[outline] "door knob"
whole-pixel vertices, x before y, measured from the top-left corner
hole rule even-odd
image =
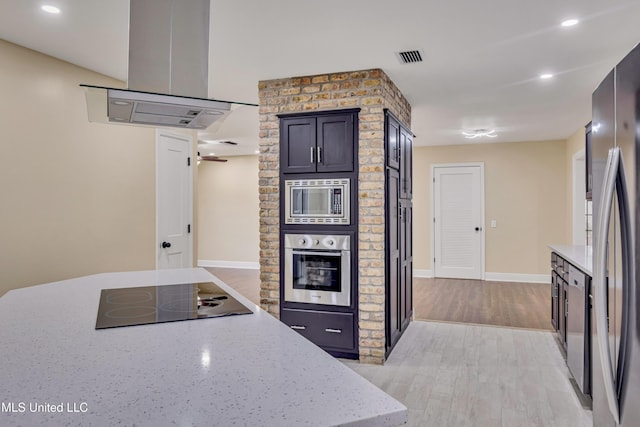
[[[171,243],[167,242],[162,242],[162,248],[169,248],[171,247]]]
[[[480,227],[475,227],[475,231],[480,231],[483,229]]]

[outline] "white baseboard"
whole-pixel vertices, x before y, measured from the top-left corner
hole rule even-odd
[[[413,271],[413,275],[414,277],[423,278],[433,278],[433,270],[419,269],[414,269]]]
[[[488,281],[520,282],[531,283],[551,283],[551,278],[550,274],[531,274],[511,273],[507,273],[485,272],[485,280]]]
[[[225,268],[248,269],[259,269],[259,262],[247,262],[233,261],[211,260],[198,260],[198,267],[212,267]]]
[[[550,275],[546,274],[531,274],[511,273],[507,273],[485,272],[485,276],[484,280],[489,281],[519,282],[528,283],[550,283],[551,279]],[[413,276],[419,278],[434,278],[433,270],[421,269],[413,269]]]

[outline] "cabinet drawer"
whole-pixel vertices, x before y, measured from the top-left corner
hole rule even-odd
[[[572,265],[569,265],[569,285],[578,287],[584,289],[585,285],[585,273],[578,269]]]
[[[318,346],[343,350],[355,350],[354,325],[354,315],[351,313],[341,313],[318,311],[287,309],[283,309],[281,316],[282,321]]]

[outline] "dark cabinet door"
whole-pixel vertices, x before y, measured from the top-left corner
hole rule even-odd
[[[558,303],[559,305],[558,290],[558,276],[556,272],[552,270],[551,277],[551,322],[553,327],[555,331],[558,331],[558,312],[559,308]]]
[[[592,200],[592,188],[593,176],[592,172],[591,147],[591,139],[592,125],[590,122],[585,128],[585,176],[586,192],[585,196],[586,200]]]
[[[300,118],[285,118],[281,119],[281,169],[283,173],[311,173],[316,171],[316,158],[317,154],[316,145],[316,119],[312,117],[304,117]]]
[[[559,297],[560,301],[559,312],[558,332],[560,339],[560,341],[565,351],[566,351],[567,347],[566,342],[566,337],[567,315],[568,317],[567,308],[567,300],[568,286],[566,282],[558,275],[559,281],[558,279]]]
[[[401,191],[400,197],[404,199],[410,199],[412,196],[412,133],[401,127],[400,132],[400,159],[399,157],[400,169]]]
[[[388,166],[395,169],[399,169],[400,165],[399,159],[400,155],[400,124],[391,115],[387,114],[385,115],[386,121],[385,131],[386,143],[386,158]]]
[[[317,118],[317,145],[316,152],[317,172],[352,172],[354,169],[354,114],[345,114],[341,115],[321,116]]]
[[[387,272],[386,283],[387,287],[386,291],[387,295],[387,348],[391,348],[399,338],[401,329],[400,312],[400,275],[401,271],[400,258],[399,221],[399,174],[397,170],[391,169],[387,169],[387,192],[386,196],[387,200],[386,220],[387,230]]]
[[[406,328],[410,321],[412,310],[412,243],[411,239],[412,225],[412,208],[410,200],[400,200],[399,232],[400,259],[399,302],[400,325],[402,331]]]

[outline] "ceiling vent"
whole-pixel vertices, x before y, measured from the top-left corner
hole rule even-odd
[[[413,50],[409,51],[396,52],[396,54],[401,63],[405,64],[423,62],[423,53],[419,50]]]

